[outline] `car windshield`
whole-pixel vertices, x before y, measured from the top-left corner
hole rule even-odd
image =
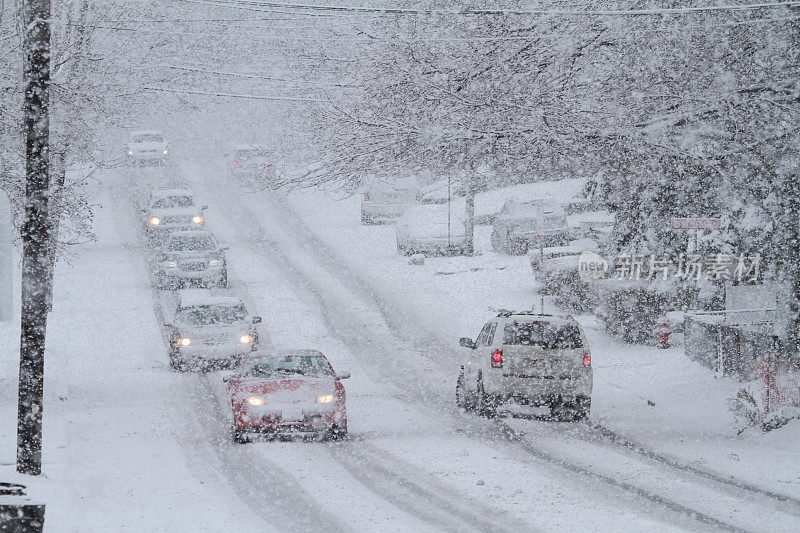
[[[176,314],[175,318],[177,322],[185,324],[198,325],[220,325],[231,324],[243,321],[247,316],[246,308],[239,303],[238,305],[197,305],[181,309]]]
[[[308,376],[332,376],[333,373],[327,361],[323,356],[317,355],[302,355],[290,354],[285,355],[256,358],[250,361],[242,376],[248,377],[270,377],[288,374],[294,374]]]
[[[581,348],[583,345],[580,331],[578,327],[572,324],[562,325],[555,325],[545,321],[527,321],[521,322],[515,321],[504,326],[503,345],[520,345],[524,346],[535,345],[548,349],[567,348],[565,349]]]
[[[159,143],[164,141],[163,135],[159,134],[151,133],[146,134],[140,134],[133,137],[132,140],[133,143],[142,143],[157,142]]]
[[[168,196],[159,198],[153,202],[152,207],[158,209],[181,207],[185,207],[186,208],[194,206],[195,202],[192,196],[180,195],[182,196]]]
[[[170,251],[206,251],[215,249],[215,243],[212,237],[207,234],[200,234],[198,235],[194,235],[172,236],[168,242],[166,249]]]

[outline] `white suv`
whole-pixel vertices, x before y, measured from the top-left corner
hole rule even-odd
[[[469,338],[462,338],[459,343],[470,350],[465,354],[456,386],[456,399],[459,407],[478,410],[482,416],[494,417],[498,407],[509,403],[550,407],[552,415],[559,418],[580,419],[589,415],[593,380],[591,356],[586,337],[581,327],[570,315],[558,316],[538,313],[503,311],[486,324],[475,341]]]

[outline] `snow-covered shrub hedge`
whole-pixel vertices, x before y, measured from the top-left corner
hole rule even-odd
[[[596,308],[598,301],[597,295],[592,284],[581,280],[577,270],[567,270],[558,269],[544,272],[540,294],[554,296],[554,301],[557,306],[573,311],[583,313],[592,311]]]
[[[629,343],[643,343],[653,340],[653,332],[657,319],[673,308],[674,304],[674,296],[669,290],[644,283],[607,279],[592,283],[598,292],[599,305],[596,314],[609,332]]]

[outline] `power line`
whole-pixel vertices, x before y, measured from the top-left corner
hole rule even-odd
[[[177,89],[164,87],[144,86],[142,90],[158,92],[167,92],[188,94],[231,98],[252,99],[258,100],[281,101],[304,102],[323,102],[323,99],[302,98],[275,96],[246,94],[226,93],[204,91],[200,91],[185,89]]]
[[[459,16],[516,15],[581,16],[640,16],[685,15],[713,12],[738,12],[787,7],[800,7],[800,1],[769,2],[737,5],[718,5],[693,7],[613,10],[570,10],[536,9],[523,10],[517,9],[495,9],[483,8],[458,11],[454,10],[389,7],[371,7],[336,5],[323,5],[253,0],[179,0],[243,9],[289,9],[328,13],[349,13],[391,15],[455,15]]]

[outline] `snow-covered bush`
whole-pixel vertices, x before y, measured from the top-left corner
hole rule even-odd
[[[593,311],[598,303],[597,295],[591,283],[581,280],[577,270],[554,269],[546,272],[543,277],[542,282],[541,294],[554,296],[554,303],[562,308],[583,313]]]
[[[600,281],[593,282],[598,291],[598,297],[599,305],[596,314],[609,332],[629,343],[642,343],[652,340],[655,321],[669,311],[674,304],[674,295],[660,287],[652,286],[645,283],[623,282],[613,279],[608,279]]]
[[[800,419],[800,405],[793,401],[779,406],[770,412],[766,409],[763,399],[763,384],[756,381],[747,384],[737,391],[736,395],[729,399],[729,407],[734,417],[734,424],[738,435],[752,428],[760,428],[764,433],[784,426],[793,420]]]

